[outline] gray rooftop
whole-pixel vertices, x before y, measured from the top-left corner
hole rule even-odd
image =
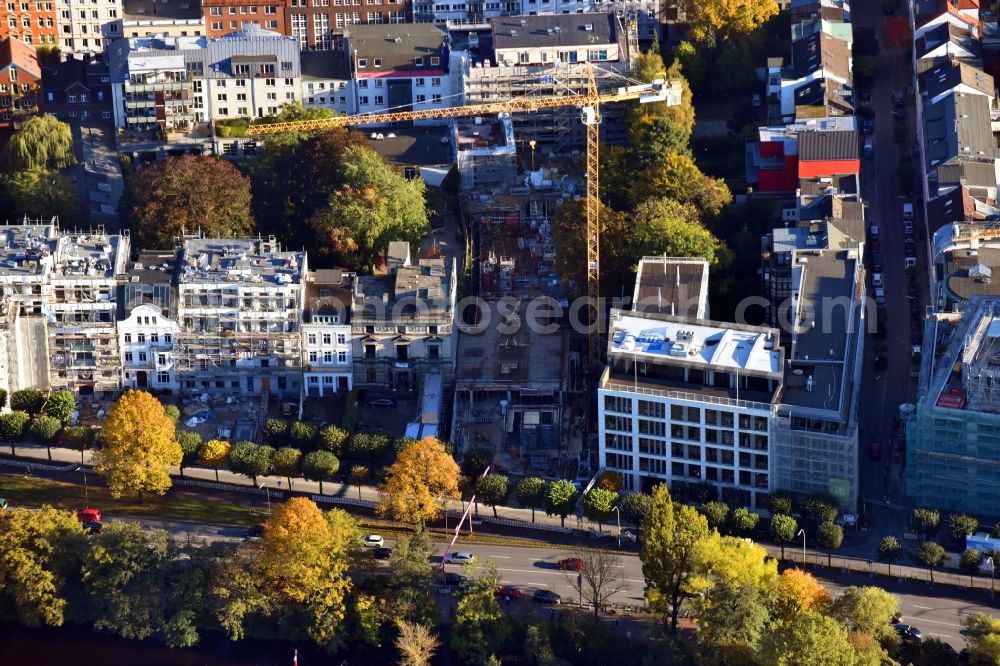
[[[177,265],[176,252],[158,250],[142,251],[137,259],[128,265],[125,278],[129,283],[152,284],[168,284],[173,281]]]
[[[184,240],[181,257],[179,280],[180,284],[207,283],[291,284],[302,282],[305,259],[305,252],[281,251],[276,242],[254,239],[205,239],[197,238]]]
[[[437,166],[452,163],[450,133],[447,127],[429,127],[427,128],[394,128],[390,133],[383,130],[377,133],[384,137],[380,139],[371,139],[369,134],[369,146],[389,162],[401,166]]]
[[[128,258],[129,246],[127,237],[106,234],[99,231],[84,233],[64,233],[59,239],[55,257],[53,279],[76,280],[81,279],[102,279],[113,278],[125,271]]]
[[[123,0],[123,12],[125,20],[146,20],[199,19],[203,17],[201,10],[201,4],[199,0],[175,0],[168,2],[161,0]]]
[[[532,16],[496,17],[491,19],[494,50],[508,49],[549,47],[592,47],[596,45],[617,43],[617,18],[612,13],[592,13],[588,14],[559,14]]]
[[[925,140],[927,147],[928,168],[932,168],[949,161],[960,158],[983,161],[992,161],[997,154],[996,143],[991,130],[991,118],[988,98],[982,95],[965,93],[951,93],[937,103],[925,107]]]
[[[58,231],[53,225],[30,225],[0,225],[0,249],[2,256],[0,263],[0,278],[11,280],[21,276],[43,276],[51,266],[56,249]]]
[[[920,89],[927,99],[932,99],[963,84],[985,95],[992,97],[996,93],[993,77],[978,68],[956,59],[937,64],[919,75]]]
[[[322,318],[334,315],[338,315],[338,323],[343,324],[349,323],[350,309],[352,305],[352,291],[354,274],[340,269],[321,269],[309,272],[306,284],[306,305],[304,315],[305,323],[328,323]]]
[[[942,186],[963,184],[971,188],[997,188],[997,165],[992,162],[961,162],[958,163],[940,166],[937,170],[937,180],[938,186]]]
[[[342,51],[336,50],[328,51],[303,51],[300,56],[301,60],[302,79],[306,81],[313,80],[350,80],[350,66],[347,56]]]
[[[357,52],[357,59],[367,59],[367,66],[358,70],[373,76],[394,71],[409,71],[415,74],[419,71],[436,70],[447,70],[449,34],[445,26],[429,24],[402,24],[398,25],[355,25],[345,29],[348,53]],[[430,57],[440,58],[439,64],[431,65]],[[381,67],[375,67],[375,58],[381,59]],[[423,64],[417,66],[418,57]]]
[[[451,311],[451,263],[438,259],[421,259],[417,265],[401,266],[389,275],[359,276],[355,282],[354,301],[359,310],[355,312],[355,318],[367,320],[382,319],[391,315],[401,314],[407,317],[419,316],[426,313],[432,316]],[[399,314],[392,311],[397,303],[404,308]],[[411,312],[411,306],[416,308]]]
[[[707,310],[708,262],[702,259],[691,258],[643,257],[639,262],[633,298],[633,311],[644,313],[651,312],[696,318],[706,318]]]

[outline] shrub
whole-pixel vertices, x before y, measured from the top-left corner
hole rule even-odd
[[[317,427],[313,424],[301,421],[295,421],[292,425],[289,432],[292,446],[301,449],[308,449],[312,447],[317,435]]]
[[[0,437],[5,441],[12,442],[20,440],[23,436],[28,426],[30,418],[27,412],[21,411],[14,411],[0,414]]]
[[[632,492],[625,495],[619,502],[619,507],[626,519],[638,525],[643,521],[650,512],[652,505],[652,499],[649,494],[640,492]]]
[[[709,527],[720,530],[724,527],[729,517],[730,509],[728,505],[722,502],[711,501],[713,502],[707,502],[700,507],[700,511],[705,517]]]
[[[920,532],[928,536],[934,535],[940,523],[940,512],[933,509],[918,507],[913,510],[912,515],[912,522],[915,529]]]
[[[770,495],[767,500],[767,507],[769,512],[772,516],[779,515],[791,515],[794,509],[794,497],[789,493],[781,492],[777,492]]]
[[[0,389],[0,410],[7,406],[8,393],[6,389]]]
[[[10,405],[12,410],[26,412],[28,415],[33,416],[41,411],[44,405],[46,398],[42,391],[35,389],[24,389],[13,392],[10,397]]]
[[[53,440],[62,428],[62,424],[56,417],[45,415],[39,415],[33,420],[30,430],[32,435],[40,441],[47,444]]]
[[[270,418],[266,421],[263,427],[262,432],[264,437],[267,442],[273,445],[278,445],[283,443],[288,433],[289,427],[287,422],[281,419]]]
[[[339,456],[343,455],[345,446],[350,434],[345,430],[334,425],[327,425],[319,431],[318,435],[320,448]]]
[[[168,418],[176,424],[179,420],[181,415],[179,408],[175,405],[171,404],[164,405],[164,412]]]
[[[389,436],[383,433],[373,432],[357,432],[350,438],[350,445],[349,449],[351,454],[358,457],[367,457],[374,458],[379,456],[386,452],[391,444],[391,440]]]
[[[180,430],[175,433],[175,440],[180,444],[182,451],[182,456],[181,469],[192,464],[197,461],[198,457],[203,441],[199,432]]]
[[[749,535],[756,529],[760,516],[756,513],[744,507],[737,507],[732,513],[730,521],[734,532],[741,535]]]
[[[76,409],[76,399],[72,392],[63,390],[50,393],[44,403],[42,410],[44,414],[54,417],[64,424],[68,423],[72,418],[73,414]]]

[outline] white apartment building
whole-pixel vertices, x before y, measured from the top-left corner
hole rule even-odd
[[[343,51],[317,51],[301,52],[301,91],[302,103],[305,108],[328,108],[339,114],[354,114],[356,110],[356,95],[350,69],[350,63]]]
[[[444,26],[416,24],[403,26],[356,25],[345,30],[344,48],[349,59],[355,88],[355,107],[358,113],[377,113],[392,110],[421,110],[454,106],[461,102],[452,89],[449,58],[449,34]],[[428,120],[416,124],[446,124],[448,120]]]
[[[176,318],[176,301],[173,283],[176,276],[176,253],[171,251],[145,251],[129,267],[119,288],[119,318],[117,324],[119,343],[122,355],[122,388],[167,390],[176,393],[180,387],[177,376],[174,346],[178,338],[179,328]]]
[[[64,53],[85,54],[101,54],[110,42],[123,36],[121,22],[124,10],[121,0],[59,0],[57,6],[60,36],[60,48]]]
[[[169,0],[165,3],[161,0],[124,0],[124,7],[117,31],[121,37],[131,38],[165,36],[170,37],[198,37],[207,35],[204,15],[201,10],[201,3],[197,0]]]
[[[774,401],[783,384],[784,353],[776,329],[706,321],[653,313],[641,316],[615,309],[611,314],[608,365],[600,379],[598,394],[599,461],[609,470],[622,474],[626,490],[648,490],[657,483],[705,483],[732,493],[746,506],[760,507],[773,486],[770,470],[769,433]]]
[[[306,286],[306,298],[302,330],[303,380],[306,397],[321,397],[343,391],[349,391],[353,388],[352,343],[351,327],[349,319],[354,275],[337,270],[317,270],[309,273]]]

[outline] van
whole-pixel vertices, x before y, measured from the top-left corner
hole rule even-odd
[[[902,204],[903,216],[903,220],[914,220],[914,205],[910,202],[905,202]]]
[[[869,232],[870,240],[875,241],[879,240],[879,226],[874,224],[869,226]]]
[[[875,300],[878,305],[881,305],[885,303],[885,293],[883,288],[879,287],[874,289],[875,295]]]
[[[908,269],[909,268],[916,266],[916,261],[915,257],[904,257],[904,267]]]

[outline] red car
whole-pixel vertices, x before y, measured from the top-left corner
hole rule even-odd
[[[572,571],[581,572],[585,569],[582,560],[577,557],[572,557],[557,561],[557,565],[558,569],[566,571]]]
[[[77,512],[77,517],[80,522],[100,522],[102,518],[102,514],[100,509],[92,508],[85,508]]]
[[[497,590],[497,596],[502,599],[511,600],[519,600],[521,597],[521,591],[517,588],[505,585],[502,585]]]

